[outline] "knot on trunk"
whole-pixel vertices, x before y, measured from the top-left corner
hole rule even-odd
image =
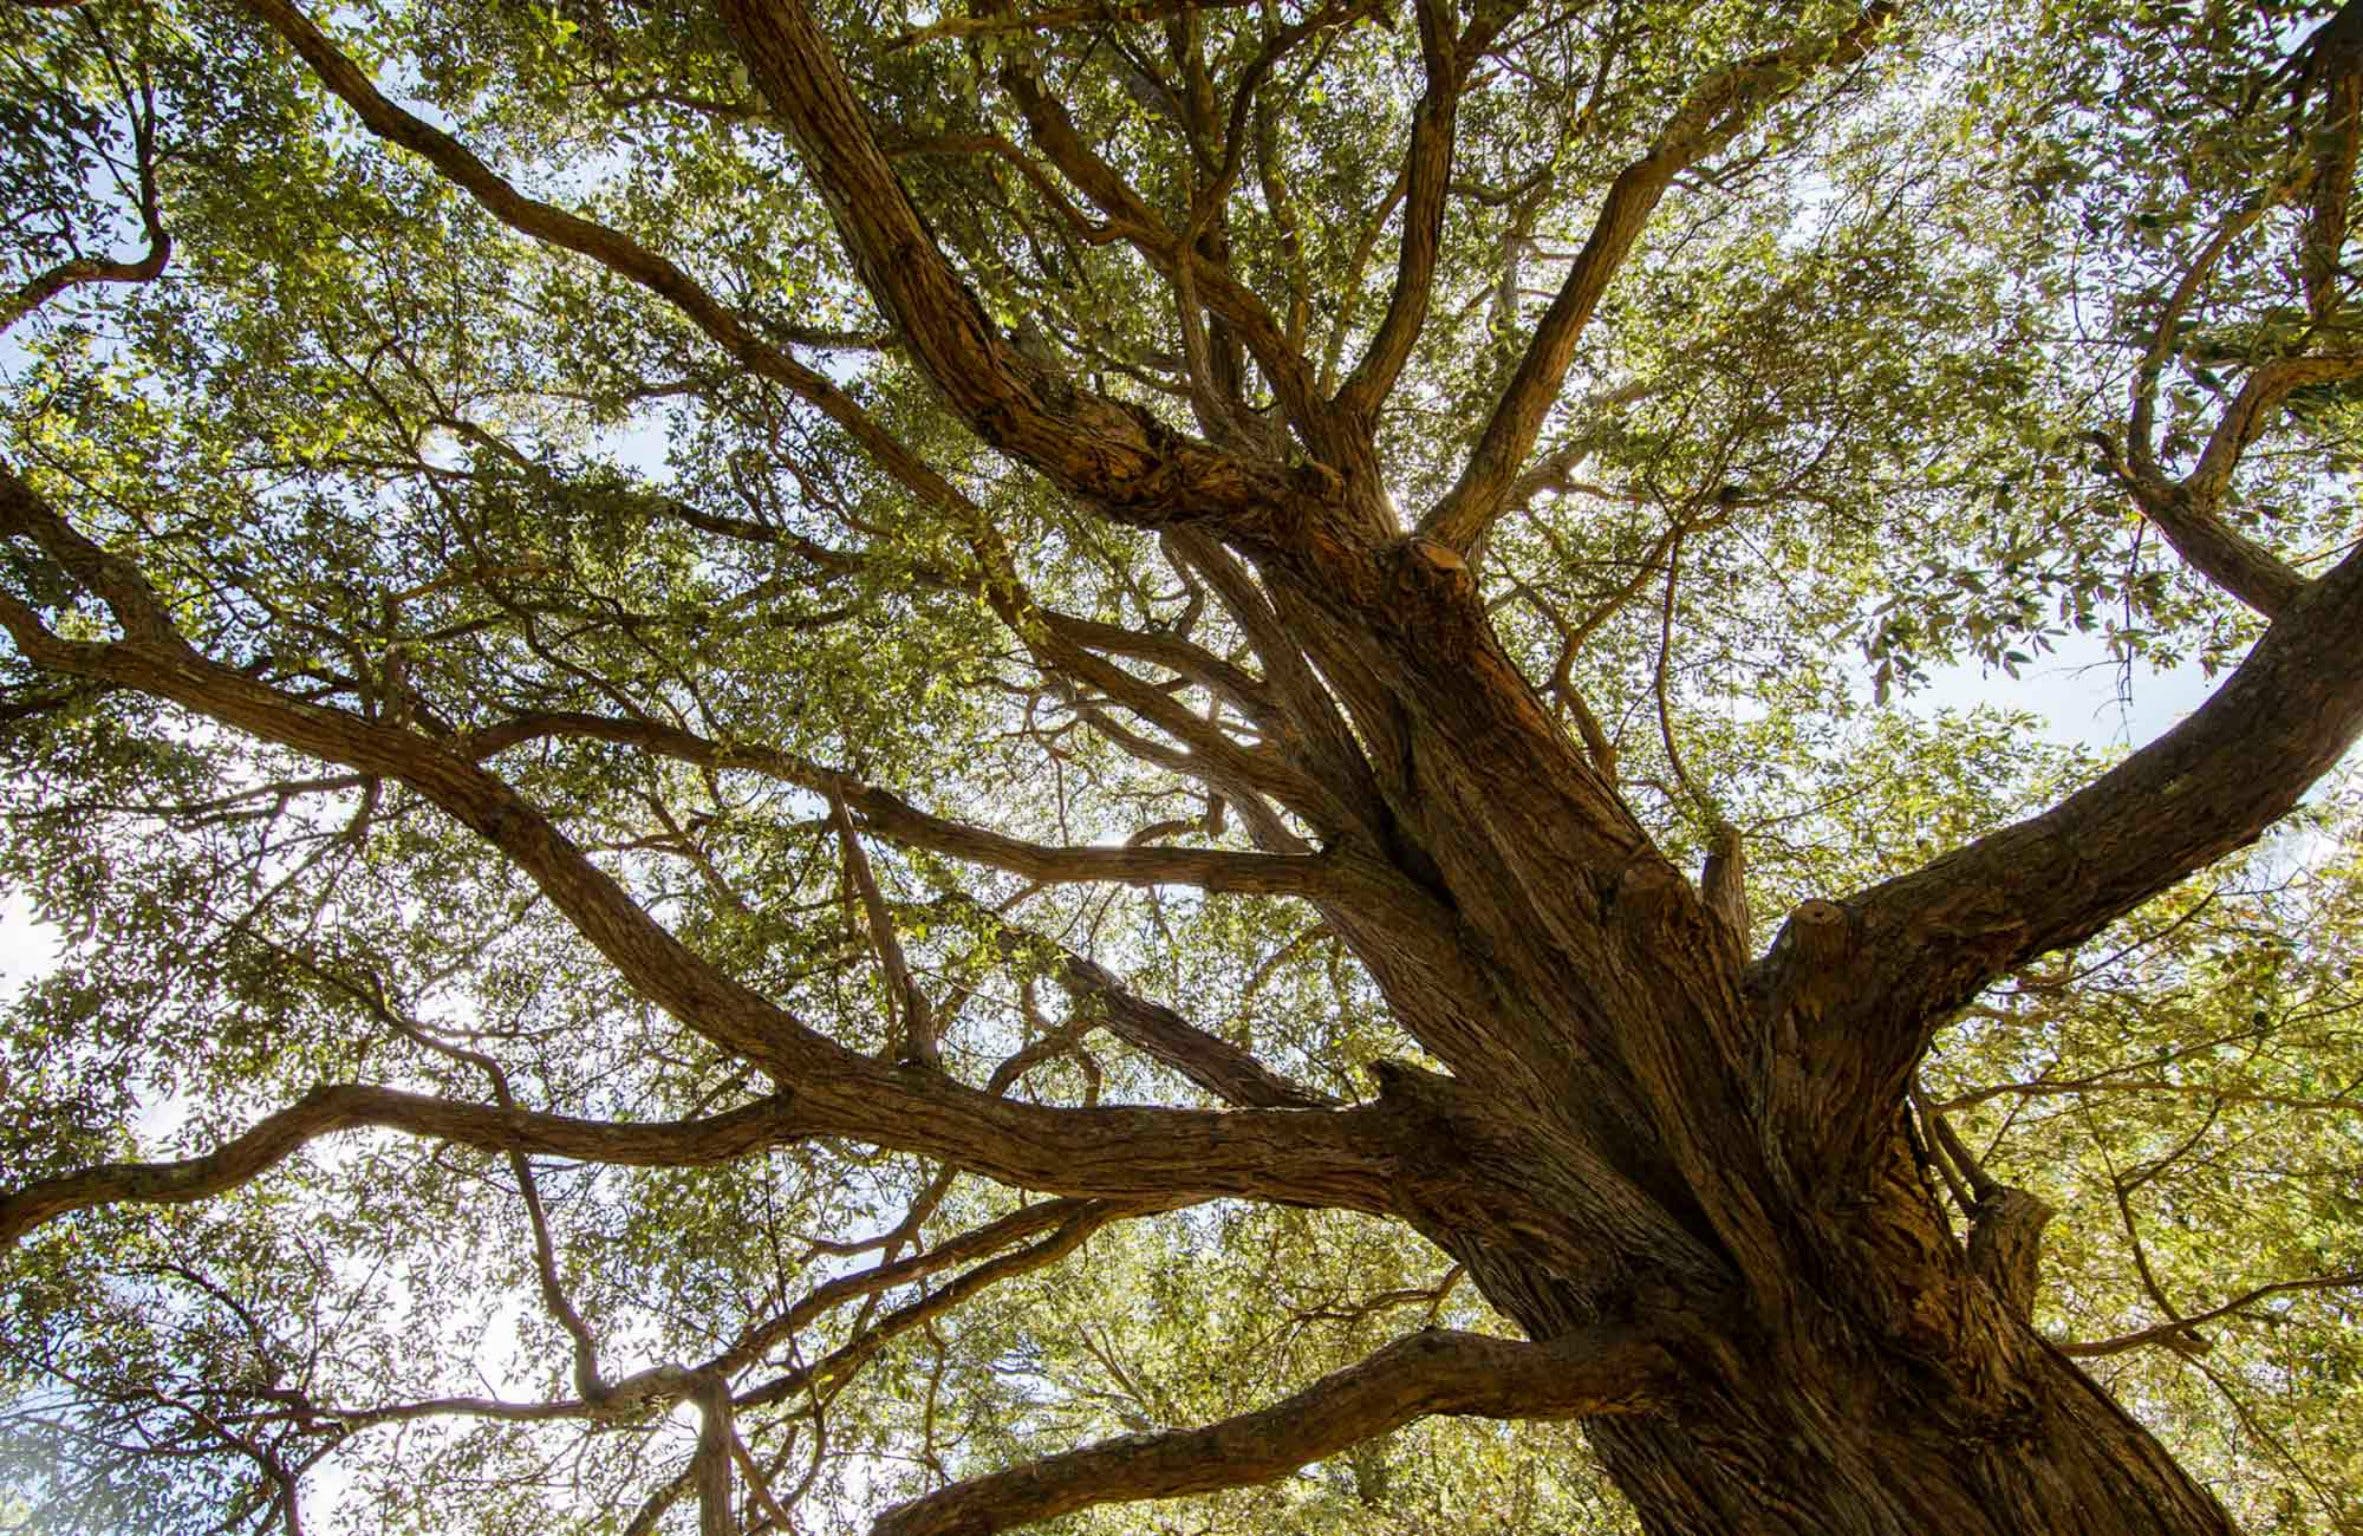
[[[1651,852],[1637,858],[1623,869],[1609,889],[1605,915],[1612,915],[1633,926],[1644,930],[1658,927],[1683,905],[1682,899],[1688,889],[1688,882],[1673,866]]]
[[[2020,1188],[1996,1185],[1972,1207],[1968,1251],[1971,1269],[1997,1293],[2011,1312],[2021,1319],[2030,1318],[2039,1285],[2040,1246],[2043,1229],[2056,1213],[2045,1201]]]
[[[1727,823],[1716,824],[1701,876],[1702,895],[1708,908],[1722,924],[1740,963],[1744,964],[1752,948],[1751,920],[1746,891],[1744,840],[1737,829]]]
[[[1464,1095],[1461,1085],[1449,1076],[1395,1058],[1382,1058],[1371,1061],[1366,1069],[1376,1086],[1382,1102],[1409,1106],[1422,1117],[1441,1121],[1451,1118]]]
[[[1381,569],[1389,571],[1393,585],[1412,600],[1410,612],[1419,615],[1422,623],[1433,628],[1441,620],[1463,645],[1474,642],[1481,632],[1476,582],[1465,555],[1449,545],[1421,535],[1411,535],[1381,551]]]

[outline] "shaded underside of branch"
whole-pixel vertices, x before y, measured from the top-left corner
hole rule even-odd
[[[1666,1359],[1657,1346],[1631,1333],[1606,1328],[1573,1334],[1544,1345],[1441,1329],[1414,1334],[1270,1407],[1201,1428],[1119,1438],[953,1486],[887,1513],[873,1525],[873,1536],[979,1536],[1108,1502],[1167,1498],[1270,1481],[1308,1463],[1425,1416],[1451,1413],[1504,1418],[1560,1419],[1636,1410],[1644,1406]]]

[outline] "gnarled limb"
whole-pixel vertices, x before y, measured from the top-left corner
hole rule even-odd
[[[2184,483],[2141,470],[2121,457],[2112,439],[2097,434],[2092,439],[2112,473],[2124,484],[2143,514],[2193,570],[2261,615],[2277,618],[2306,586],[2306,578],[2269,549],[2229,526],[2215,510],[2213,499],[2202,499]]]
[[[1505,504],[1564,381],[1582,331],[1676,175],[1729,145],[1767,107],[1788,95],[1813,73],[1860,59],[1894,11],[1892,0],[1874,0],[1846,30],[1767,51],[1716,72],[1693,90],[1658,135],[1648,152],[1615,177],[1589,236],[1539,325],[1456,484],[1421,522],[1421,534],[1461,551],[1473,547]]]
[[[1657,1346],[1635,1332],[1604,1326],[1535,1345],[1458,1331],[1434,1330],[1414,1334],[1268,1408],[1204,1427],[1116,1439],[952,1486],[891,1511],[873,1523],[873,1536],[981,1536],[1103,1503],[1164,1498],[1265,1482],[1421,1417],[1440,1414],[1560,1420],[1645,1409],[1667,1361]]]
[[[810,175],[834,210],[848,249],[868,288],[945,400],[985,441],[1043,473],[1054,484],[1131,521],[1152,524],[1194,519],[1263,529],[1301,497],[1284,470],[1247,461],[1172,433],[1145,413],[1079,389],[1031,360],[999,333],[946,261],[873,136],[840,66],[802,0],[725,0],[721,12],[754,77],[800,150]]]
[[[2182,723],[2058,805],[1837,905],[1819,901],[1800,908],[1757,973],[1769,1006],[1794,1016],[1828,1135],[1859,1150],[1895,1104],[1936,1026],[1990,982],[2043,953],[2077,942],[2204,865],[2253,840],[2292,807],[2363,731],[2363,554],[2351,556],[2299,595],[2217,693]]]
[[[2274,359],[2255,368],[2223,411],[2190,472],[2176,480],[2158,465],[2142,438],[2147,429],[2143,411],[2135,411],[2129,454],[2120,454],[2113,440],[2101,433],[2092,437],[2111,473],[2125,486],[2138,507],[2191,567],[2220,588],[2267,618],[2277,618],[2307,585],[2307,579],[2272,550],[2228,525],[2220,512],[2240,459],[2296,389],[2363,376],[2363,356],[2341,354]]]
[[[135,285],[151,282],[165,271],[171,252],[170,237],[151,216],[147,227],[148,247],[143,255],[129,262],[100,258],[78,258],[57,264],[34,276],[4,298],[0,298],[0,334],[4,332],[45,303],[75,288],[98,285]]]

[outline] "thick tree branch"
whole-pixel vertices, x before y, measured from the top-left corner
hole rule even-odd
[[[110,284],[135,285],[151,282],[165,270],[171,253],[170,241],[160,225],[150,223],[148,251],[138,259],[126,262],[100,258],[80,258],[63,262],[34,276],[0,301],[0,333],[5,333],[24,317],[61,294],[78,287]]]
[[[952,1486],[889,1512],[873,1524],[873,1536],[982,1536],[1108,1502],[1167,1498],[1268,1481],[1419,1418],[1437,1414],[1559,1420],[1646,1408],[1666,1359],[1656,1346],[1628,1332],[1603,1327],[1538,1345],[1443,1329],[1414,1334],[1272,1406],[1202,1428],[1120,1438]]]
[[[2353,555],[2294,599],[2230,679],[2192,716],[2057,806],[1839,904],[1812,901],[1798,910],[1758,973],[1770,1008],[1801,1017],[1802,1046],[1819,1080],[1815,1093],[1857,1139],[1897,1102],[1936,1025],[1994,979],[2049,951],[2074,943],[2206,864],[2252,841],[2292,807],[2363,731],[2363,555]]]
[[[1431,302],[1453,164],[1457,108],[1470,66],[1523,6],[1519,4],[1482,4],[1468,28],[1456,39],[1451,31],[1452,9],[1447,0],[1417,0],[1417,19],[1426,85],[1417,107],[1402,179],[1406,189],[1397,276],[1387,309],[1364,355],[1337,394],[1337,404],[1352,417],[1365,421],[1389,395],[1418,338]]]
[[[803,0],[723,0],[722,16],[763,93],[799,148],[811,178],[829,202],[865,284],[949,406],[988,443],[1038,470],[1056,485],[1129,521],[1150,525],[1201,518],[1237,527],[1269,528],[1272,517],[1302,499],[1286,472],[1255,465],[1173,433],[1144,412],[1081,390],[1027,358],[997,331],[941,253],[871,132],[841,68]]]
[[[1307,657],[1299,640],[1288,632],[1268,598],[1242,564],[1217,541],[1192,530],[1177,530],[1166,538],[1166,549],[1177,568],[1193,572],[1207,583],[1244,634],[1263,669],[1270,695],[1289,716],[1308,768],[1338,803],[1367,810],[1380,802],[1368,759],[1338,704]]]
[[[2234,473],[2248,448],[2275,419],[2291,394],[2310,385],[2338,382],[2363,374],[2363,357],[2345,353],[2271,358],[2254,366],[2218,419],[2192,468],[2178,479],[2160,462],[2156,440],[2157,390],[2165,370],[2178,354],[2185,321],[2234,246],[2275,208],[2309,188],[2307,175],[2273,185],[2222,222],[2196,252],[2165,299],[2149,344],[2133,376],[2124,451],[2104,432],[2089,435],[2113,476],[2122,483],[2144,515],[2194,570],[2268,619],[2278,616],[2305,585],[2305,578],[2270,549],[2233,528],[2221,516]],[[2318,326],[2331,318],[2336,308],[2335,261],[2326,270],[2311,237],[2327,218],[2342,232],[2352,180],[2357,125],[2351,120],[2340,123],[2322,164],[2309,173],[2319,196],[2324,175],[2337,184],[2309,221],[2304,259],[2309,315]],[[2356,83],[2345,79],[2340,91],[2351,98]]]
[[[2341,382],[2363,376],[2363,354],[2334,354],[2279,358],[2262,364],[2252,371],[2216,425],[2183,487],[2191,497],[2209,506],[2220,503],[2240,459],[2295,391],[2308,386]]]
[[[132,688],[268,742],[403,784],[498,848],[640,994],[710,1040],[747,1057],[796,1093],[798,1115],[810,1134],[841,1136],[930,1155],[1008,1183],[1055,1193],[1121,1198],[1226,1193],[1367,1210],[1387,1209],[1395,1173],[1386,1110],[1203,1112],[1142,1109],[1059,1109],[1015,1103],[960,1086],[935,1073],[896,1071],[811,1030],[683,945],[513,788],[474,762],[403,729],[291,698],[201,655],[178,634],[161,600],[133,564],[81,538],[15,475],[0,468],[0,535],[25,541],[108,603],[128,638],[110,644],[59,639],[20,599],[0,593],[0,620],[27,661],[46,669]],[[1141,856],[1188,854],[1193,850],[1090,850],[1136,872]]]
[[[2266,547],[2235,530],[2218,515],[2211,500],[2196,496],[2187,482],[2177,482],[2143,472],[2123,460],[2105,434],[2092,437],[2112,472],[2127,488],[2138,508],[2190,567],[2217,586],[2268,619],[2280,615],[2306,586],[2306,578]]]
[[[699,1536],[742,1536],[732,1506],[732,1403],[726,1382],[704,1377],[693,1384],[690,1396],[699,1411],[699,1433],[689,1468],[699,1505]]]
[[[1421,533],[1464,552],[1474,546],[1508,499],[1573,361],[1577,345],[1598,303],[1677,175],[1725,147],[1767,107],[1790,94],[1814,72],[1860,59],[1894,11],[1892,0],[1874,0],[1847,29],[1765,52],[1716,72],[1691,91],[1644,156],[1616,176],[1589,236],[1529,344],[1456,484],[1422,521]]]
[[[1100,965],[1072,952],[1062,952],[1056,973],[1061,986],[1086,1010],[1095,1013],[1112,1034],[1169,1066],[1226,1102],[1241,1107],[1279,1108],[1335,1106],[1336,1100],[1301,1087],[1275,1072],[1246,1051],[1189,1023],[1172,1009],[1130,992]]]

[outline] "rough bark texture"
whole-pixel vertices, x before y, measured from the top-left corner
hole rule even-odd
[[[1590,1433],[1616,1481],[1653,1532],[2225,1532],[2228,1518],[2137,1425],[2034,1333],[2025,1319],[2036,1214],[2016,1209],[1967,1249],[1951,1234],[1906,1140],[1893,1098],[1869,1154],[1832,1160],[1823,1101],[1801,1074],[1799,1025],[1816,983],[1814,945],[1797,942],[1754,977],[1743,976],[1690,884],[1664,865],[1477,626],[1460,572],[1413,546],[1396,557],[1391,588],[1377,575],[1358,623],[1322,614],[1327,631],[1354,638],[1355,654],[1324,663],[1332,677],[1369,669],[1363,732],[1398,745],[1388,796],[1453,915],[1457,953],[1483,956],[1481,986],[1437,1004],[1471,979],[1408,975],[1375,954],[1372,965],[1459,1081],[1424,1079],[1397,1092],[1430,1100],[1491,1194],[1421,1224],[1537,1340],[1636,1315],[1666,1340],[1678,1370],[1656,1413],[1594,1422]],[[1854,958],[1842,944],[1817,957],[1841,972]],[[1334,610],[1341,584],[1318,587]]]
[[[1228,793],[1260,851],[1043,847],[924,814],[887,792],[789,754],[627,719],[527,713],[444,738],[295,698],[201,653],[132,563],[86,539],[24,479],[0,474],[0,536],[111,611],[119,639],[61,639],[35,605],[0,593],[0,619],[35,666],[152,695],[256,738],[403,784],[503,852],[640,994],[775,1079],[774,1098],[697,1123],[624,1128],[347,1087],[322,1091],[214,1154],[185,1164],[93,1169],[16,1192],[0,1205],[0,1237],[98,1200],[188,1200],[231,1187],[326,1130],[384,1124],[482,1147],[684,1165],[814,1135],[916,1151],[1028,1189],[1152,1210],[1222,1195],[1370,1212],[1409,1222],[1452,1256],[1534,1344],[1440,1336],[1393,1349],[1278,1406],[1207,1428],[1096,1447],[947,1490],[885,1519],[886,1532],[988,1531],[1115,1497],[1157,1497],[1265,1478],[1425,1412],[1586,1416],[1609,1474],[1662,1536],[2225,1533],[2223,1510],[2029,1324],[2045,1211],[2013,1190],[1987,1194],[1965,1241],[1944,1218],[1906,1122],[1910,1074],[1947,1014],[2015,965],[2087,935],[2270,825],[2363,731],[2363,555],[2309,583],[2180,498],[2159,513],[2175,543],[2276,622],[2218,696],[2183,725],[2054,809],[1872,890],[1803,905],[1752,964],[1737,837],[1720,838],[1703,894],[1658,851],[1599,763],[1569,739],[1496,639],[1470,558],[1529,456],[1585,326],[1666,189],[1814,71],[1846,65],[1875,42],[1888,8],[1706,77],[1620,177],[1454,488],[1406,538],[1374,475],[1373,420],[1420,329],[1449,170],[1454,99],[1470,58],[1517,10],[1488,7],[1457,36],[1441,7],[1419,10],[1427,89],[1415,121],[1398,292],[1344,391],[1324,401],[1253,296],[1201,258],[1101,161],[1019,63],[1003,74],[1041,149],[1184,294],[1189,316],[1244,335],[1312,461],[1255,450],[1246,431],[1197,440],[1043,369],[998,333],[936,246],[800,0],[722,0],[721,15],[908,356],[975,436],[1100,516],[1159,533],[1252,643],[1260,676],[1168,636],[1125,638],[1029,614],[989,533],[977,533],[988,601],[1055,663],[1193,743],[1160,758]],[[1408,1032],[1447,1070],[1386,1069],[1376,1104],[1334,1106],[1069,954],[1047,971],[1113,1032],[1238,1107],[1229,1111],[1046,1108],[862,1057],[802,1024],[674,939],[496,772],[502,751],[560,737],[784,779],[830,797],[849,851],[871,836],[1043,879],[1159,883],[1305,899],[1355,952]],[[511,188],[451,138],[399,110],[284,0],[247,0],[376,134],[423,157],[516,229],[604,264],[676,305],[738,362],[820,406],[909,488],[943,506],[966,504],[824,377],[770,347],[666,260]],[[728,1519],[732,1401],[711,1369],[662,1379],[705,1412],[694,1481],[709,1530]],[[1252,753],[1100,658],[1101,650],[1164,665],[1240,703],[1259,731]],[[2236,456],[2296,380],[2350,375],[2348,360],[2278,373],[2243,397],[2208,451]],[[911,1056],[934,1052],[883,898],[866,886],[865,910],[909,998]],[[1091,1230],[1081,1216],[999,1266],[1050,1262]],[[739,1409],[784,1397],[801,1377],[743,1390]],[[2142,446],[2127,474],[2162,496]],[[2212,496],[2230,465],[2212,460],[2196,476]]]

